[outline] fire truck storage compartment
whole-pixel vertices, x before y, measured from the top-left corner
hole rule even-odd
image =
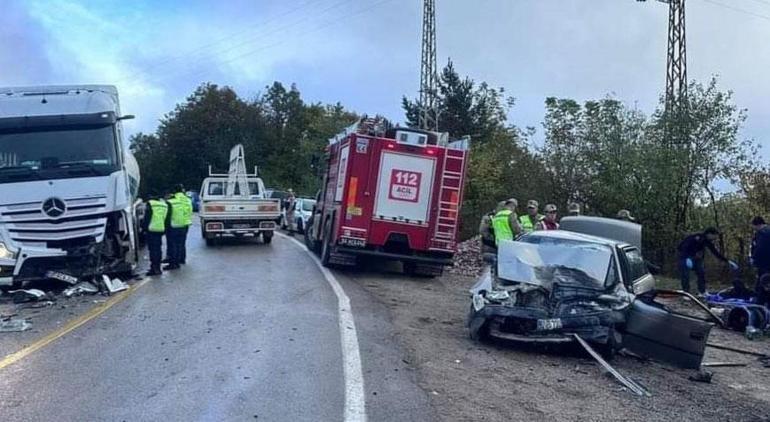
[[[410,155],[382,150],[379,177],[373,217],[377,219],[422,225],[427,225],[429,221],[430,206],[432,199],[436,160],[432,157]]]

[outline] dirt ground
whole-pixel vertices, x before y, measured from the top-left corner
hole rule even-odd
[[[619,355],[612,363],[616,369],[645,386],[653,395],[648,398],[641,398],[626,390],[611,377],[602,373],[602,368],[583,352],[574,348],[546,349],[507,343],[478,344],[469,339],[465,321],[470,302],[467,292],[474,282],[474,278],[450,274],[433,280],[404,278],[402,274],[381,274],[363,271],[354,277],[357,282],[389,307],[398,336],[408,354],[405,361],[418,371],[421,387],[427,390],[439,419],[450,421],[609,421],[613,420],[638,421],[678,420],[683,421],[770,421],[770,368],[766,368],[754,357],[708,348],[704,362],[744,362],[749,366],[709,368],[714,374],[711,384],[693,382],[687,379],[696,371],[678,369],[666,365]],[[739,333],[714,328],[709,341],[770,354],[770,338],[750,342]]]

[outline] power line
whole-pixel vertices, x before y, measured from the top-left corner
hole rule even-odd
[[[386,3],[394,0],[382,0],[367,7],[342,15],[335,19],[330,20],[312,29],[297,34],[299,37],[308,35],[326,28],[336,23],[341,20],[353,17],[367,12]],[[223,65],[283,44],[287,42],[285,38],[274,43],[262,46],[226,60],[217,62],[216,65]],[[206,70],[198,72],[189,72],[166,75],[161,75],[161,78],[172,76],[176,78],[183,77],[197,77],[206,73]],[[161,79],[155,78],[149,78],[147,82],[157,81]]]
[[[248,29],[238,31],[209,43],[199,46],[180,54],[154,62],[151,66],[138,71],[122,79],[121,81],[139,80],[144,76],[148,76],[151,71],[175,62],[188,58],[201,55],[209,49],[229,40],[236,38],[248,33],[254,28],[262,26],[264,27],[272,23],[277,21],[281,18],[304,9],[312,4],[319,3],[324,0],[313,0],[273,16],[265,21],[255,25],[251,25]],[[254,38],[272,34],[275,30],[265,33],[259,31],[253,34],[237,45],[240,46],[252,41]],[[322,14],[346,2],[340,1],[327,8],[313,15]],[[230,51],[235,48],[230,47],[225,51]]]
[[[702,0],[702,1],[728,9],[736,12],[741,13],[763,19],[770,20],[770,16],[766,15],[759,14],[754,12],[722,3],[714,0]],[[770,2],[767,3],[770,4]]]

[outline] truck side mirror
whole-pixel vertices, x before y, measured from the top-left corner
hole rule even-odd
[[[119,121],[126,120],[130,120],[135,119],[135,115],[122,115],[124,116],[117,117],[116,120]]]

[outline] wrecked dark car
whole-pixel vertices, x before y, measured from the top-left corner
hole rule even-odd
[[[625,253],[622,246],[611,240],[563,231],[529,233],[516,241],[500,242],[496,271],[489,270],[474,288],[469,324],[472,338],[483,338],[491,335],[508,339],[531,342],[572,342],[571,333],[577,333],[587,341],[605,346],[608,354],[621,342],[615,331],[616,326],[625,322],[625,314],[633,300],[633,295],[628,292],[619,267],[617,253]],[[629,254],[638,249],[631,247]]]
[[[673,313],[654,301],[654,279],[648,270],[639,246],[622,241],[563,230],[528,233],[514,241],[500,241],[497,257],[472,289],[468,325],[472,339],[484,340],[490,337],[530,343],[570,343],[578,335],[598,348],[600,352],[609,357],[622,347],[636,346],[649,356],[687,367],[700,363],[708,334],[713,324],[705,321]],[[632,232],[641,229],[629,226]]]

